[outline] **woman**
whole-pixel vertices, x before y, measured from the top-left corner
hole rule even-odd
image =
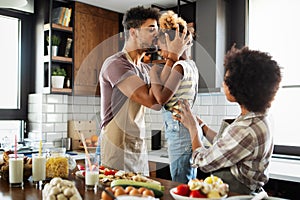
[[[225,73],[223,85],[225,94],[228,101],[238,103],[240,107],[241,111],[240,115],[230,123],[224,122],[218,134],[212,130],[199,118],[193,116],[187,102],[178,102],[182,109],[174,111],[180,116],[174,117],[188,128],[192,140],[193,156],[193,164],[204,172],[211,172],[215,175],[223,179],[223,181],[229,184],[230,191],[242,194],[248,194],[260,190],[269,179],[268,171],[271,156],[273,149],[273,140],[267,120],[267,110],[270,106],[278,89],[281,79],[281,75],[279,66],[268,54],[258,51],[249,50],[247,47],[240,49],[232,48],[225,57]],[[198,133],[198,129],[202,129],[204,135],[213,145],[206,149],[199,138]]]

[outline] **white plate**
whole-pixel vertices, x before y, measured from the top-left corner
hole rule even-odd
[[[236,196],[229,197],[226,199],[233,200],[250,200],[255,196],[247,195],[240,195]]]
[[[220,198],[194,198],[178,195],[174,193],[174,192],[176,188],[172,188],[170,191],[170,193],[175,200],[217,200],[226,199],[227,195],[224,196]]]
[[[252,200],[254,196],[248,195],[238,195],[240,196],[236,196],[228,197],[227,200]],[[264,198],[264,200],[284,200],[283,198],[273,197],[266,197],[268,198]]]
[[[83,174],[84,170],[79,170],[81,171],[77,171],[76,170],[75,175],[80,178],[85,178]]]

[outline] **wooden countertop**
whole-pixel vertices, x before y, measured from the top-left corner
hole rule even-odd
[[[41,200],[42,198],[42,191],[35,187],[35,186],[32,182],[28,180],[24,182],[24,186],[22,190],[22,188],[13,188],[9,187],[8,181],[4,180],[0,177],[0,199],[3,200],[17,200],[15,199],[22,200]],[[101,196],[101,194],[99,190],[95,195],[94,191],[85,191],[84,179],[76,177],[74,173],[70,173],[69,178],[69,180],[74,180],[75,184],[78,189],[80,194],[84,200],[99,200]],[[156,178],[152,178],[160,182],[165,188],[164,194],[162,198],[159,199],[163,200],[173,200],[169,192],[170,189],[177,186],[179,183],[167,180]]]

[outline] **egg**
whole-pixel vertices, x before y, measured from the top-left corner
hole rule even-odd
[[[131,186],[127,186],[125,189],[126,194],[129,194],[132,189],[135,189],[135,187]]]
[[[121,187],[122,188],[117,188],[114,192],[115,197],[116,196],[125,195],[126,194],[125,190]]]
[[[144,187],[140,187],[138,190],[141,195],[145,189],[146,190],[148,189]]]
[[[112,188],[112,192],[113,190],[114,194],[116,190],[122,188],[124,191],[125,193],[125,191],[122,186],[116,186]]]
[[[129,192],[130,197],[131,196],[141,196],[141,195],[138,190],[139,189],[134,188]]]
[[[104,191],[102,191],[101,195],[101,199],[104,200],[114,200]],[[111,192],[112,192],[112,189],[110,187],[106,187],[105,189]]]
[[[142,196],[145,197],[149,196],[154,197],[155,195],[153,191],[149,189],[147,189],[142,192]]]

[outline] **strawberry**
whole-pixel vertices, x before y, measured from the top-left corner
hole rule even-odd
[[[181,184],[177,186],[175,191],[173,192],[176,194],[183,196],[189,196],[190,190],[188,185],[186,184]]]
[[[202,194],[199,190],[194,190],[190,192],[189,197],[194,198],[206,198],[206,195]]]

